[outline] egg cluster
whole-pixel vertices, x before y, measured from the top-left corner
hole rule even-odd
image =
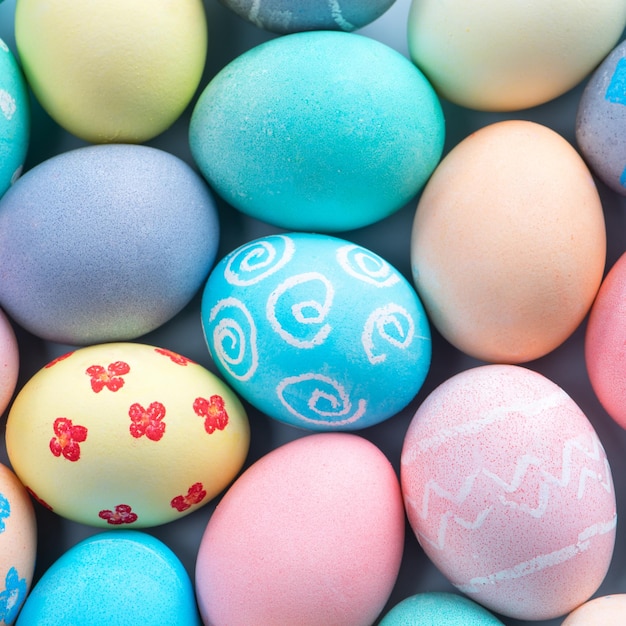
[[[618,514],[626,504],[626,353],[626,246],[623,235],[626,177],[626,6],[622,0],[599,3],[406,0],[111,0],[6,0],[0,3],[0,407],[3,429],[0,463],[0,624],[174,624],[216,626],[609,625],[626,623],[626,570]]]

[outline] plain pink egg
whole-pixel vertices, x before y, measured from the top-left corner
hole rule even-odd
[[[384,608],[397,578],[403,551],[405,520],[399,481],[386,456],[374,444],[359,436],[346,433],[320,433],[296,439],[272,451],[252,465],[228,490],[210,519],[200,545],[196,567],[196,591],[204,624],[214,626],[308,626],[370,626]]]
[[[615,594],[595,598],[585,603],[572,612],[563,622],[561,626],[624,626],[626,623],[626,594]]]
[[[3,413],[9,404],[13,396],[17,382],[19,370],[19,355],[16,337],[11,324],[6,315],[0,309],[0,413]]]

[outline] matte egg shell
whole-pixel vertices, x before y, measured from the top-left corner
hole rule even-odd
[[[247,401],[274,419],[311,430],[344,430],[364,428],[388,419],[406,406],[421,388],[430,366],[431,344],[429,324],[420,301],[410,283],[378,254],[345,240],[318,234],[290,233],[264,237],[238,247],[219,262],[209,276],[202,299],[202,324],[210,354],[225,380]]]
[[[41,105],[56,122],[69,132],[91,143],[115,142],[124,143],[144,142],[158,135],[174,123],[189,103],[199,84],[205,64],[207,49],[207,24],[202,0],[134,0],[112,0],[94,3],[81,0],[19,0],[15,13],[15,34],[18,52],[29,84]]]
[[[395,0],[335,0],[330,2],[326,0],[308,0],[304,2],[297,0],[220,0],[222,4],[243,18],[260,28],[282,34],[308,30],[334,30],[351,31],[364,26],[375,20],[391,7]]]
[[[98,527],[149,527],[175,520],[201,507],[222,491],[234,478],[244,463],[249,448],[249,425],[245,411],[238,399],[224,383],[208,370],[184,357],[171,351],[142,344],[98,344],[75,351],[54,360],[33,376],[18,393],[10,410],[6,427],[6,443],[8,455],[16,474],[42,504],[65,518]]]
[[[35,514],[30,497],[25,488],[11,469],[0,463],[0,624],[5,625],[13,624],[22,605],[30,589],[35,568],[37,541],[37,530]]]
[[[69,625],[118,624],[153,626],[168,624],[197,626],[201,624],[196,606],[192,583],[187,572],[178,558],[169,547],[154,537],[139,531],[120,530],[99,533],[74,545],[50,566],[36,584],[27,599],[17,622],[18,626],[65,626]]]
[[[10,322],[6,315],[0,309],[0,414],[4,413],[12,398],[15,390],[18,378],[20,361],[17,340],[14,331]]]
[[[490,111],[513,111],[535,106],[556,98],[580,83],[602,60],[617,43],[626,24],[626,6],[622,0],[606,0],[600,3],[565,0],[528,0],[524,2],[504,3],[497,0],[447,0],[413,0],[408,19],[408,41],[411,58],[420,67],[443,98],[469,108]]]
[[[614,191],[622,195],[626,195],[626,126],[626,41],[618,45],[608,56],[595,71],[587,84],[579,101],[576,122],[576,140],[581,153],[595,174]]]
[[[623,626],[626,620],[626,594],[614,594],[595,598],[583,604],[568,615],[566,619],[562,622],[562,626]]]
[[[605,264],[606,234],[602,204],[590,171],[571,144],[553,130],[531,121],[511,120],[484,126],[457,144],[440,163],[420,197],[414,219],[411,246],[411,259],[414,282],[431,321],[449,342],[471,356],[490,362],[522,363],[543,356],[562,344],[578,327],[589,310],[601,283]]]
[[[503,626],[502,622],[484,608],[465,597],[456,594],[443,592],[427,592],[410,596],[393,607],[380,622],[378,626]]]
[[[189,132],[191,152],[200,170],[217,193],[239,211],[274,225],[290,229],[327,232],[353,229],[379,221],[403,207],[422,187],[442,155],[445,128],[441,106],[429,82],[403,55],[378,41],[352,33],[317,31],[287,35],[271,40],[245,52],[220,71],[203,90],[192,113]]]
[[[16,60],[6,43],[0,38],[0,198],[20,174],[26,157],[30,136],[30,106],[26,83]]]
[[[430,559],[460,592],[497,613],[524,620],[551,619],[569,612],[593,595],[605,577],[613,553],[616,527],[616,503],[610,467],[602,445],[592,425],[572,399],[560,387],[539,373],[514,365],[486,365],[460,372],[437,387],[418,409],[408,428],[401,455],[401,481],[408,518],[416,537]]]
[[[294,440],[272,451],[253,464],[227,491],[209,520],[199,548],[196,566],[196,593],[204,623],[214,626],[241,626],[274,624],[371,626],[389,598],[399,572],[404,542],[404,514],[397,476],[387,458],[374,444],[354,434],[342,433],[318,433]]]
[[[119,144],[90,146],[69,151],[46,160],[24,174],[0,200],[0,265],[4,273],[0,286],[0,303],[11,318],[34,335],[55,342],[77,345],[134,339],[160,326],[180,311],[203,285],[216,257],[219,235],[219,224],[214,199],[204,180],[185,162],[172,154],[151,147]]]

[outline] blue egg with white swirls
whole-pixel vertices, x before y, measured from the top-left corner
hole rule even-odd
[[[241,396],[260,411],[274,419],[301,428],[320,431],[361,429],[381,422],[395,415],[411,402],[421,388],[430,367],[431,353],[430,327],[422,304],[410,283],[387,261],[372,251],[346,240],[320,234],[296,232],[263,237],[242,245],[228,254],[215,266],[208,279],[202,297],[202,325],[209,352],[220,373]]]

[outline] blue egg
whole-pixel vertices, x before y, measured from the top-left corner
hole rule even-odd
[[[0,198],[20,174],[26,157],[30,135],[30,108],[27,89],[24,77],[12,53],[6,43],[0,38]]]
[[[193,158],[213,189],[234,208],[263,221],[292,231],[341,232],[375,223],[399,210],[420,191],[442,155],[445,127],[441,105],[429,81],[407,58],[381,42],[353,33],[318,31],[285,35],[255,47],[232,61],[212,79],[200,96],[190,119],[189,139]]]
[[[169,624],[200,625],[192,583],[186,570],[176,555],[161,541],[143,532],[119,530],[100,533],[82,541],[68,550],[47,569],[27,597],[17,621],[17,626],[92,626],[96,624],[122,624],[147,626]]]
[[[215,260],[219,237],[217,210],[211,192],[203,179],[191,166],[172,154],[148,146],[112,144],[85,147],[59,154],[29,170],[10,188],[0,201],[0,265],[3,275],[0,285],[0,302],[8,315],[29,332],[47,340],[76,345],[133,339],[157,328],[178,313],[202,287]]]
[[[309,30],[331,30],[352,31],[370,23],[387,11],[396,0],[308,0],[304,2],[300,0],[220,0],[222,4],[244,19],[262,29],[283,34]]]
[[[443,592],[430,592],[417,594],[402,601],[389,611],[380,622],[380,626],[503,626],[502,622],[486,609],[465,597],[451,593]]]
[[[430,366],[431,350],[430,329],[422,304],[409,282],[394,268],[377,254],[351,242],[322,234],[290,233],[267,236],[242,245],[221,260],[210,274],[202,298],[202,323],[209,351],[221,374],[240,395],[262,412],[277,420],[308,430],[356,430],[384,421],[404,408],[420,390]]]

